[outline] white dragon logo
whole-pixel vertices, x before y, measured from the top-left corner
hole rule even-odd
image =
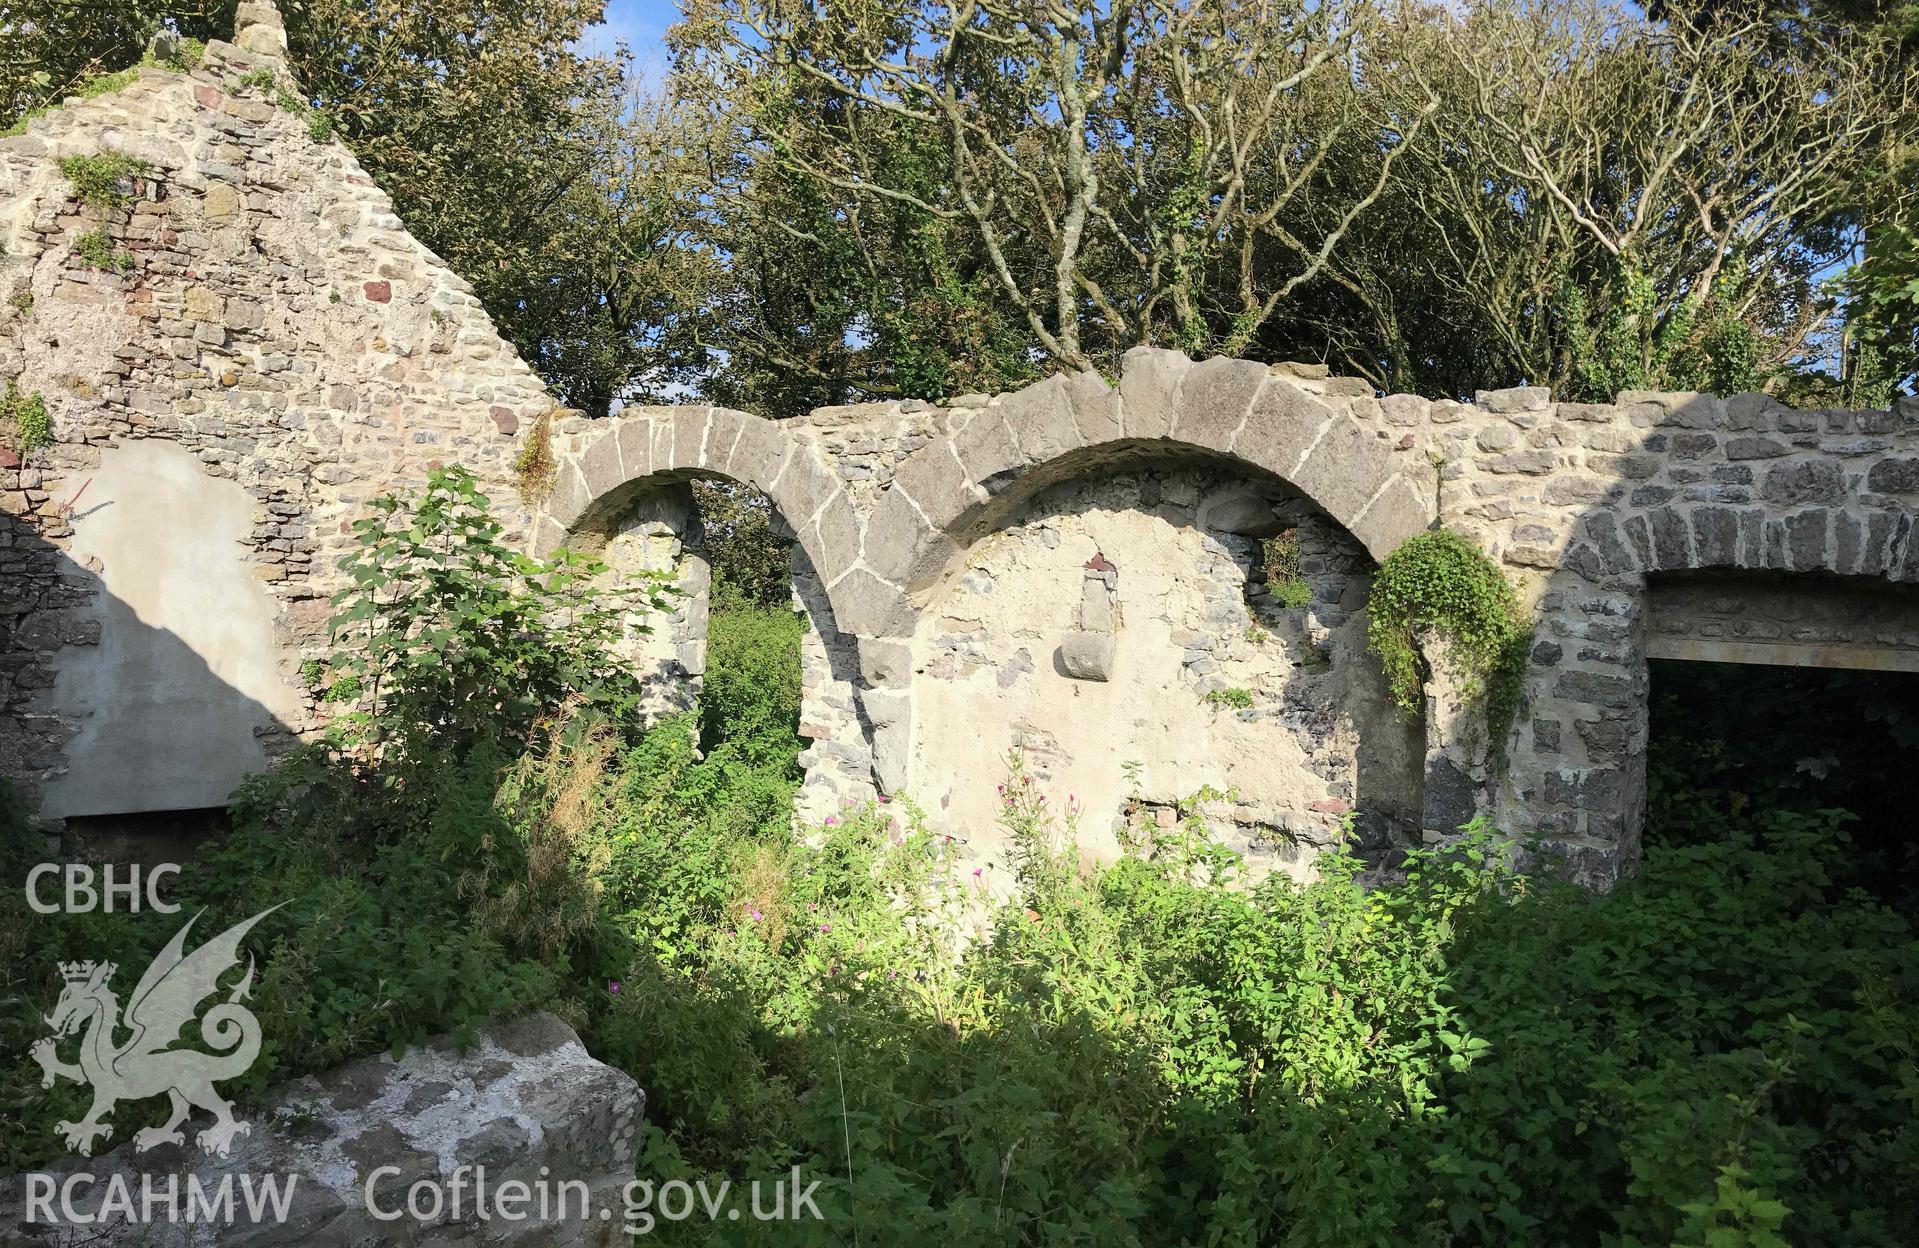
[[[103,1121],[118,1102],[168,1094],[171,1113],[165,1125],[141,1129],[133,1137],[137,1152],[165,1143],[184,1144],[179,1127],[195,1106],[214,1114],[216,1122],[199,1133],[197,1142],[205,1153],[226,1156],[235,1137],[251,1132],[248,1124],[234,1119],[231,1103],[216,1094],[214,1083],[244,1074],[258,1057],[261,1036],[257,1019],[244,1005],[254,973],[251,958],[243,980],[201,1018],[200,1037],[214,1052],[170,1048],[227,971],[239,963],[239,947],[247,932],[276,906],[226,930],[189,954],[183,953],[186,937],[200,915],[188,920],[148,968],[131,994],[123,1022],[118,1001],[109,986],[116,964],[87,961],[59,965],[65,986],[51,1014],[44,1019],[53,1034],[36,1042],[29,1054],[43,1068],[42,1086],[50,1088],[59,1076],[93,1087],[93,1106],[82,1121],[56,1124],[70,1149],[91,1156],[96,1138],[111,1138],[113,1126]],[[58,1058],[55,1043],[85,1028],[76,1065]],[[125,1042],[116,1042],[115,1033],[123,1029],[132,1032]]]

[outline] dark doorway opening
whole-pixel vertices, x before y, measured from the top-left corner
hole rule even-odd
[[[63,826],[69,852],[81,860],[151,865],[192,862],[209,843],[224,839],[230,830],[229,811],[224,807],[66,817]]]
[[[1919,779],[1919,673],[1873,671],[1653,659],[1651,665],[1651,699],[1648,752],[1647,854],[1723,836],[1732,828],[1748,830],[1763,841],[1769,827],[1785,827],[1773,812],[1804,817],[1838,809],[1850,816],[1836,821],[1836,833],[1848,843],[1833,885],[1863,887],[1888,901],[1919,899],[1919,835],[1915,835],[1912,794]]]

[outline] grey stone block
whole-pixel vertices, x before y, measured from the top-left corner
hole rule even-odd
[[[1061,671],[1072,679],[1101,682],[1110,681],[1116,646],[1114,634],[1079,631],[1066,633],[1057,651]]]

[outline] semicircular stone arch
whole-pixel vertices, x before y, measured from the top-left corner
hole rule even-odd
[[[698,528],[697,513],[683,483],[702,478],[736,482],[761,492],[794,538],[793,589],[808,622],[801,646],[802,681],[801,734],[812,742],[800,759],[807,776],[795,806],[803,816],[819,819],[839,806],[874,794],[872,730],[857,709],[860,659],[835,589],[859,559],[859,521],[844,482],[823,460],[816,443],[773,421],[723,407],[631,407],[604,421],[568,413],[554,433],[555,482],[534,516],[530,549],[543,558],[565,545],[603,542],[631,518],[659,520],[676,533]],[[700,558],[689,601],[673,617],[668,655],[634,655],[652,687],[678,690],[666,707],[690,707],[705,661],[708,572]],[[660,508],[660,494],[678,494],[677,500]]]
[[[534,521],[532,549],[537,556],[549,554],[617,509],[625,496],[646,483],[703,476],[737,481],[761,492],[771,501],[816,569],[830,585],[857,552],[857,520],[841,483],[812,450],[775,422],[724,407],[629,407],[613,418],[591,421],[579,416],[565,423],[555,437],[556,478]]]
[[[1195,363],[1181,352],[1138,347],[1126,354],[1117,388],[1093,371],[1058,375],[959,413],[947,430],[905,460],[867,525],[863,566],[898,596],[880,622],[896,636],[910,630],[911,602],[919,600],[974,540],[1046,486],[1130,459],[1200,454],[1287,482],[1357,538],[1376,562],[1436,519],[1436,475],[1413,432],[1385,424],[1370,388],[1334,395],[1310,393],[1285,367],[1222,357]]]

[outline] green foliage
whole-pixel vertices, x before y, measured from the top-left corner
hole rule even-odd
[[[26,393],[19,390],[14,380],[9,379],[0,398],[0,446],[4,446],[23,457],[52,444],[50,420],[43,396],[38,392]]]
[[[786,609],[792,595],[791,554],[794,542],[775,533],[771,502],[755,489],[731,482],[694,481],[693,489],[701,524],[703,549],[712,569],[712,600],[718,609],[735,606]]]
[[[1235,709],[1240,710],[1251,709],[1254,704],[1254,697],[1250,690],[1236,687],[1231,687],[1208,691],[1202,700],[1216,709]]]
[[[23,316],[30,313],[34,305],[34,296],[29,288],[21,288],[13,293],[8,300],[8,305],[17,313]]]
[[[96,269],[103,271],[123,274],[132,270],[136,262],[131,252],[117,248],[112,239],[104,230],[92,230],[84,233],[74,240],[73,251],[83,262]]]
[[[1893,222],[1869,233],[1864,260],[1847,275],[1847,285],[1857,319],[1873,347],[1888,354],[1891,375],[1908,380],[1919,374],[1919,229],[1906,222]]]
[[[105,211],[114,211],[128,205],[133,196],[120,182],[149,174],[154,166],[137,156],[128,156],[123,152],[101,152],[92,156],[59,156],[59,174],[73,184],[73,196],[83,204]]]
[[[658,574],[642,574],[617,582],[598,561],[565,549],[546,562],[508,549],[471,472],[451,466],[430,473],[424,492],[407,502],[388,494],[371,502],[372,515],[355,523],[355,548],[340,566],[350,585],[336,595],[331,637],[341,648],[328,665],[335,677],[356,680],[363,704],[336,722],[349,737],[378,748],[389,761],[426,763],[481,739],[522,737],[536,718],[557,708],[581,705],[618,717],[638,702],[639,684],[617,650],[625,633],[649,631],[643,616],[664,607],[671,589]]]
[[[131,194],[122,184],[130,179],[143,176],[150,172],[152,166],[144,159],[117,152],[104,152],[92,155],[72,155],[60,159],[58,167],[71,184],[76,198],[104,214],[123,208],[130,202]]]
[[[1583,290],[1562,272],[1553,311],[1570,364],[1568,398],[1609,403],[1620,391],[1697,389],[1726,394],[1758,389],[1765,379],[1758,372],[1753,328],[1739,319],[1726,292],[1720,289],[1703,301],[1696,297],[1664,301],[1651,277],[1627,265],[1618,265],[1604,287],[1596,310]]]
[[[307,135],[315,142],[326,142],[334,135],[334,123],[328,115],[318,110],[312,110],[307,113],[306,125]]]
[[[1415,534],[1389,555],[1372,582],[1368,605],[1368,647],[1381,658],[1394,699],[1402,709],[1417,714],[1423,709],[1423,686],[1430,672],[1416,642],[1421,630],[1432,630],[1443,643],[1467,683],[1465,694],[1483,697],[1487,724],[1496,750],[1501,745],[1517,708],[1531,631],[1521,618],[1512,587],[1496,564],[1469,542],[1448,530]]]
[[[1293,527],[1263,541],[1262,546],[1262,560],[1266,589],[1278,606],[1289,609],[1306,606],[1312,602],[1312,588],[1300,573],[1299,532]]]

